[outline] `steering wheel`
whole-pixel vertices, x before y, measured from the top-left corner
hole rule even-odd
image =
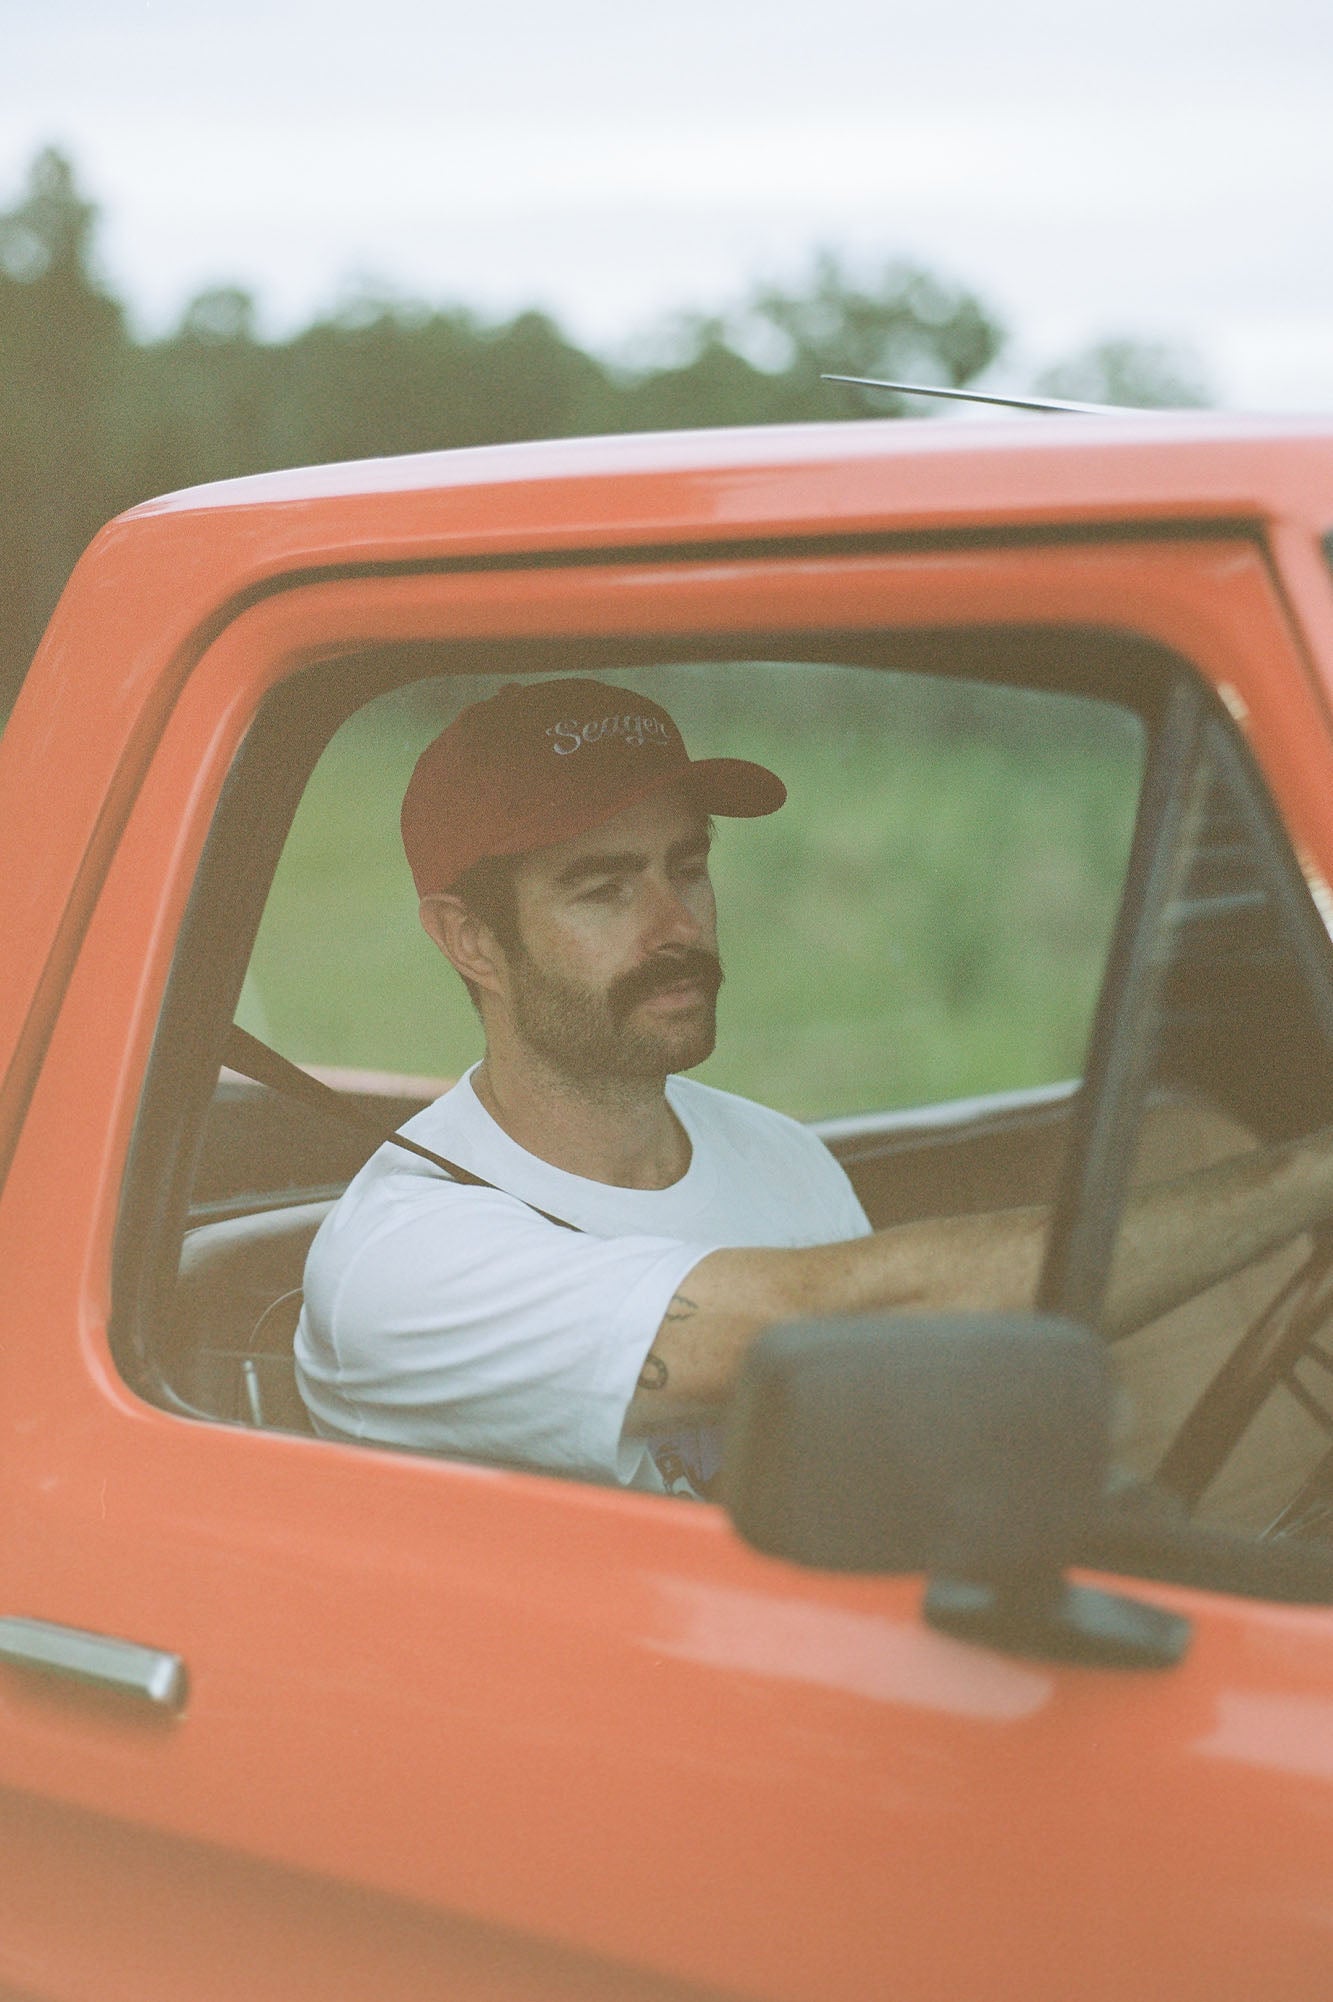
[[[1152,1481],[1192,1512],[1270,1395],[1284,1383],[1330,1438],[1330,1449],[1263,1534],[1270,1536],[1311,1528],[1333,1510],[1333,1410],[1327,1409],[1294,1377],[1295,1365],[1308,1356],[1333,1377],[1333,1357],[1319,1347],[1318,1336],[1333,1317],[1333,1224],[1318,1228],[1308,1256],[1248,1328],[1243,1337],[1197,1399],[1167,1447]]]

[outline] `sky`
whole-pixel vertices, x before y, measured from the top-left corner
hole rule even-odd
[[[669,324],[683,312],[726,312],[762,281],[798,285],[822,246],[864,277],[903,257],[975,290],[1010,332],[996,379],[1016,384],[1095,341],[1124,335],[1193,349],[1220,402],[1235,408],[1333,410],[1333,5],[1330,0],[1007,0],[1002,8],[979,0],[678,0],[646,8],[625,0],[512,0],[486,9],[449,0],[0,0],[0,208],[15,200],[38,148],[58,144],[100,209],[99,262],[142,334],[166,332],[194,292],[222,283],[253,291],[264,330],[279,336],[363,287],[501,315],[539,306],[597,351],[632,358],[669,348]]]

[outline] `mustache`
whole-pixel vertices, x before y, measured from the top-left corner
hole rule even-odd
[[[665,948],[613,982],[607,991],[607,1005],[615,1019],[622,1019],[640,1003],[687,980],[697,982],[710,1001],[715,999],[724,979],[720,958],[703,947]]]

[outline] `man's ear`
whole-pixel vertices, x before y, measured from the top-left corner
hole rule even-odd
[[[434,893],[422,899],[419,908],[421,922],[428,935],[464,979],[479,988],[493,992],[499,989],[500,950],[490,929],[469,911],[461,898],[451,893]]]

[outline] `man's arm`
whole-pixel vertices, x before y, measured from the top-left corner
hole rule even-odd
[[[649,1431],[727,1401],[748,1346],[763,1329],[781,1321],[874,1310],[1021,1311],[1035,1300],[1049,1221],[1045,1207],[902,1224],[849,1242],[802,1249],[723,1249],[703,1257],[666,1310],[627,1416],[628,1430]],[[1100,1326],[1107,1338],[1125,1335],[1267,1253],[1333,1211],[1333,1129],[1307,1139],[1233,1157],[1201,1171],[1139,1189],[1129,1198]]]

